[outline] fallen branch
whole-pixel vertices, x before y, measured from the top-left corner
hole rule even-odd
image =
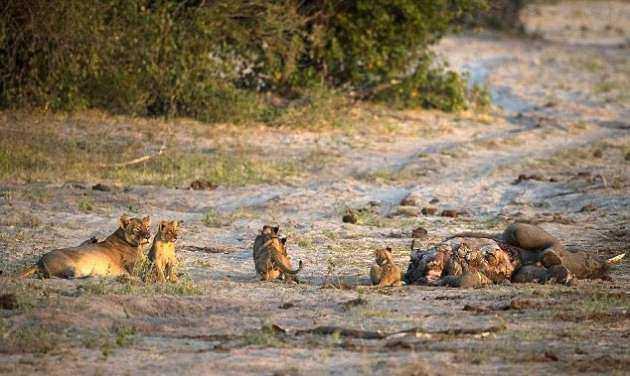
[[[103,168],[112,167],[125,167],[145,162],[149,160],[159,156],[163,154],[163,153],[166,148],[166,144],[162,144],[158,152],[152,155],[146,155],[129,161],[116,163],[106,164],[99,164],[98,166]]]
[[[194,252],[213,253],[219,253],[228,254],[236,251],[238,249],[234,247],[224,246],[208,247],[204,247],[188,245],[189,246],[184,246],[183,249],[186,250]]]
[[[470,328],[450,328],[433,331],[434,330],[428,330],[421,328],[413,328],[390,334],[393,335],[405,333],[416,334],[434,334],[457,335],[472,335],[490,332],[498,332],[502,331],[506,329],[506,324],[502,321],[500,321],[496,324],[488,327]]]
[[[366,339],[382,339],[388,336],[388,335],[379,331],[368,331],[353,329],[344,328],[335,326],[320,326],[311,329],[299,330],[295,332],[295,335],[311,334],[328,335],[332,335],[336,334],[342,337],[346,337]]]
[[[416,335],[423,334],[435,335],[433,334],[456,335],[471,335],[492,332],[498,332],[506,329],[506,323],[498,320],[497,324],[488,327],[472,328],[450,328],[438,330],[428,330],[416,327],[396,332],[389,333],[385,333],[378,331],[369,331],[332,326],[321,326],[309,329],[295,331],[295,335],[311,334],[326,335],[337,335],[343,337],[347,337],[363,339],[383,339],[394,336],[398,336],[402,334],[412,334]]]

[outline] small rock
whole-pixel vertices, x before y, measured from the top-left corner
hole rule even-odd
[[[437,208],[433,207],[424,207],[423,209],[422,207],[421,213],[424,215],[435,215],[437,212]]]
[[[92,185],[92,189],[96,191],[109,192],[111,191],[111,187],[107,185],[99,183],[98,183],[93,186]]]
[[[549,360],[550,361],[554,361],[554,362],[559,360],[558,356],[552,352],[546,351],[544,354],[545,359]]]
[[[0,295],[0,307],[1,309],[12,310],[16,308],[18,304],[17,301],[15,294],[11,293],[6,293],[8,294],[4,294]]]
[[[431,204],[435,204],[439,203],[440,200],[439,199],[434,197],[434,198],[431,199],[429,203]]]
[[[422,199],[416,195],[412,193],[408,194],[405,198],[401,200],[400,205],[405,206],[420,206],[422,203]]]
[[[452,209],[446,209],[448,210],[443,210],[440,215],[440,216],[444,217],[457,218],[459,214],[460,213],[456,210]]]
[[[602,158],[603,154],[603,153],[601,149],[598,149],[593,152],[593,157],[596,158]]]
[[[343,215],[342,220],[345,223],[350,223],[355,224],[358,222],[358,218],[354,212],[352,210],[348,209],[346,214]]]
[[[189,187],[193,190],[213,190],[217,188],[217,185],[207,180],[204,180],[198,179],[191,182]]]
[[[395,231],[391,231],[387,236],[389,238],[405,238],[407,237],[402,231],[398,230],[393,230]]]
[[[422,227],[418,227],[412,230],[412,238],[419,239],[426,237],[428,235],[428,231],[424,228]]]
[[[630,161],[630,152],[629,152],[625,154],[625,161]]]
[[[281,309],[287,309],[295,307],[295,304],[291,302],[287,302],[282,304],[278,307]]]
[[[596,210],[598,208],[592,204],[588,204],[584,206],[580,209],[580,212],[591,212]]]

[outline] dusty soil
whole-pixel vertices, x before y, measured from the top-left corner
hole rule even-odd
[[[450,114],[428,111],[398,112],[375,106],[358,106],[353,126],[318,131],[205,126],[176,120],[168,131],[177,148],[203,150],[221,145],[235,153],[250,149],[270,160],[295,161],[298,171],[262,184],[226,185],[207,191],[185,189],[191,181],[183,181],[175,188],[136,185],[118,188],[115,179],[103,182],[114,187],[109,191],[92,190],[92,185],[103,181],[70,181],[60,174],[49,183],[5,180],[0,187],[0,294],[15,293],[18,302],[0,299],[0,373],[16,374],[332,374],[627,373],[630,368],[630,270],[627,260],[611,272],[612,281],[581,281],[571,286],[525,284],[466,289],[408,286],[378,290],[368,286],[373,249],[391,245],[396,261],[406,269],[412,230],[422,225],[429,233],[418,243],[426,246],[460,230],[499,231],[513,220],[537,223],[566,243],[570,249],[583,249],[606,258],[628,250],[630,239],[630,46],[630,4],[621,2],[570,2],[527,8],[525,15],[528,31],[537,37],[518,37],[487,33],[447,37],[436,49],[455,68],[470,73],[471,82],[487,84],[496,105],[491,111]],[[75,245],[93,235],[103,237],[114,230],[118,216],[124,211],[185,221],[185,231],[177,244],[186,280],[174,286],[156,287],[114,280],[16,280],[10,274],[49,249]],[[260,283],[255,276],[250,246],[264,223],[278,223],[289,238],[288,249],[294,263],[303,259],[302,284]],[[99,119],[99,132],[143,136],[134,127]],[[341,218],[347,208],[362,209],[357,224],[342,223]],[[72,137],[89,130],[70,123],[58,133]],[[357,331],[317,331],[321,326],[334,326]],[[456,218],[438,215],[449,208],[461,212]],[[410,194],[416,206],[399,206],[400,201]],[[435,207],[435,215],[420,214],[424,207]],[[12,115],[2,114],[10,126]],[[532,179],[517,179],[521,173]]]

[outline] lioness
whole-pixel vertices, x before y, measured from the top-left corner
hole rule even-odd
[[[177,264],[177,260],[175,254],[175,242],[177,239],[180,223],[177,221],[161,221],[156,234],[154,238],[152,246],[148,254],[148,258],[152,265],[151,274],[157,281],[162,282],[168,280],[171,282],[176,282],[177,278],[175,271]]]
[[[253,255],[256,272],[261,276],[261,280],[266,281],[271,281],[282,277],[286,282],[291,281],[298,282],[296,275],[302,268],[302,261],[300,260],[297,270],[290,269],[290,260],[285,248],[286,238],[278,238],[279,227],[273,227],[265,225],[258,236],[255,239],[253,250]]]
[[[54,250],[43,255],[34,266],[29,267],[21,273],[21,277],[27,277],[37,273],[47,278],[53,277],[68,278],[81,278],[93,276],[117,276],[131,273],[137,261],[142,254],[143,247],[148,244],[150,236],[150,217],[138,218],[131,218],[124,213],[119,220],[119,228],[112,234],[102,241],[94,243],[90,241],[84,243],[76,247]]]
[[[371,268],[370,273],[370,277],[373,285],[376,285],[380,287],[401,286],[402,273],[400,268],[394,262],[391,253],[391,248],[389,247],[383,249],[379,249],[375,251],[375,263]]]

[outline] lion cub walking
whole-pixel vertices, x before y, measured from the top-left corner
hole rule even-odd
[[[279,227],[273,227],[265,225],[258,236],[255,239],[253,250],[253,257],[257,274],[260,275],[262,281],[271,281],[282,277],[287,282],[289,281],[298,282],[296,274],[302,269],[302,262],[300,259],[297,270],[292,270],[290,260],[285,248],[286,238],[278,238]]]
[[[373,285],[377,285],[378,287],[401,286],[402,273],[400,268],[393,261],[391,253],[391,248],[389,247],[375,251],[375,263],[371,268],[370,273],[370,277]]]
[[[177,239],[180,223],[177,221],[161,221],[158,227],[158,230],[154,238],[152,246],[148,254],[148,258],[151,264],[151,277],[155,278],[158,282],[166,282],[164,281],[176,282],[177,278],[175,271],[177,264],[177,259],[175,255],[175,242]]]

